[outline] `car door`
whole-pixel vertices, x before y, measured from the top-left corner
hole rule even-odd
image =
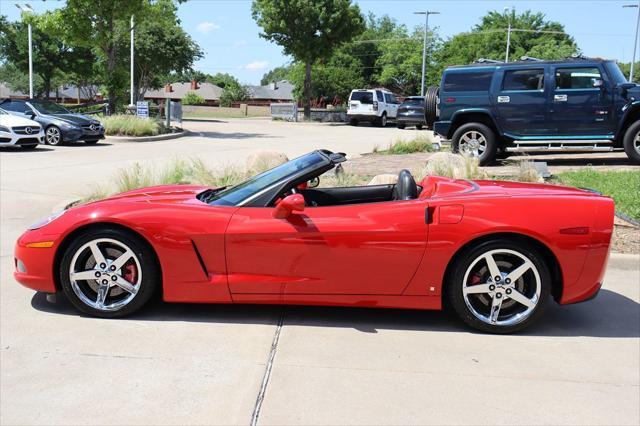
[[[494,102],[503,131],[514,137],[537,135],[548,135],[553,133],[552,128],[547,119],[548,110],[547,97],[545,90],[545,68],[541,66],[533,67],[506,69],[502,70],[498,91],[494,93]]]
[[[426,201],[410,200],[322,207],[307,207],[301,212],[295,212],[286,219],[275,219],[272,215],[273,207],[242,207],[235,212],[228,226],[225,237],[229,286],[231,293],[330,294],[351,294],[355,295],[378,294],[400,294],[414,274],[425,251],[427,238],[427,226],[425,222]]]
[[[606,80],[599,67],[594,66],[556,65],[553,69],[554,88],[549,110],[550,122],[554,125],[557,136],[604,136],[613,134],[614,128],[612,113],[612,96],[613,90],[610,82]]]
[[[398,102],[393,94],[389,93],[385,93],[384,96],[389,118],[394,118],[397,116],[398,106]]]

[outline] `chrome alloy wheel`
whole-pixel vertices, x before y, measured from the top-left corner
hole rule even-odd
[[[78,298],[88,306],[101,311],[116,311],[130,303],[138,293],[142,279],[142,271],[140,261],[133,251],[125,244],[117,240],[106,238],[98,238],[90,241],[79,248],[75,253],[70,263],[69,278],[72,289]]]
[[[61,139],[61,135],[60,131],[57,127],[51,126],[53,127],[49,127],[46,131],[46,136],[45,134],[46,142],[50,145],[58,145]]]
[[[463,134],[460,139],[458,145],[458,149],[461,154],[463,154],[475,157],[479,157],[486,151],[487,147],[487,140],[483,134],[475,130],[471,130]]]
[[[494,326],[511,326],[519,323],[529,318],[539,303],[542,286],[540,275],[534,263],[528,258],[517,251],[505,249],[496,249],[484,253],[477,257],[466,270],[462,284],[463,296],[466,305],[469,310],[476,318],[485,323]]]
[[[640,132],[637,132],[635,136],[633,142],[633,146],[636,152],[640,155]]]

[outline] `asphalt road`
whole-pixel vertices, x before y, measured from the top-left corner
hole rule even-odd
[[[281,123],[258,120],[230,120],[224,123],[189,124],[202,135],[177,140],[139,144],[115,143],[95,147],[71,146],[28,152],[0,151],[0,424],[249,424],[255,418],[258,424],[636,424],[640,424],[640,258],[612,259],[602,291],[594,301],[567,307],[552,305],[540,323],[525,333],[512,336],[481,335],[466,329],[451,314],[436,312],[295,307],[189,305],[155,303],[133,317],[120,320],[103,320],[79,316],[63,298],[54,304],[13,281],[12,243],[27,225],[50,212],[54,205],[82,194],[129,162],[163,162],[173,156],[201,156],[213,164],[240,162],[254,149],[274,149],[292,156],[320,147],[355,153],[370,151],[376,144],[382,146],[397,134],[395,129],[358,128]]]

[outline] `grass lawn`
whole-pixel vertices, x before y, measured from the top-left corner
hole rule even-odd
[[[623,213],[636,220],[640,220],[640,171],[595,171],[591,169],[583,169],[585,170],[564,172],[557,175],[559,181],[563,184],[571,186],[593,189],[613,198],[616,205],[616,210]]]

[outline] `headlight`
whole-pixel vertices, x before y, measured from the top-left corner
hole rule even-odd
[[[0,126],[0,130],[1,132],[5,132],[9,133],[11,132],[9,128],[4,126]]]
[[[61,122],[61,127],[68,129],[79,129],[80,127],[74,124],[72,124],[65,122]]]
[[[41,219],[36,222],[28,227],[27,229],[30,230],[35,230],[41,228],[50,223],[64,214],[66,210],[62,210],[62,211],[57,212],[47,217]]]

